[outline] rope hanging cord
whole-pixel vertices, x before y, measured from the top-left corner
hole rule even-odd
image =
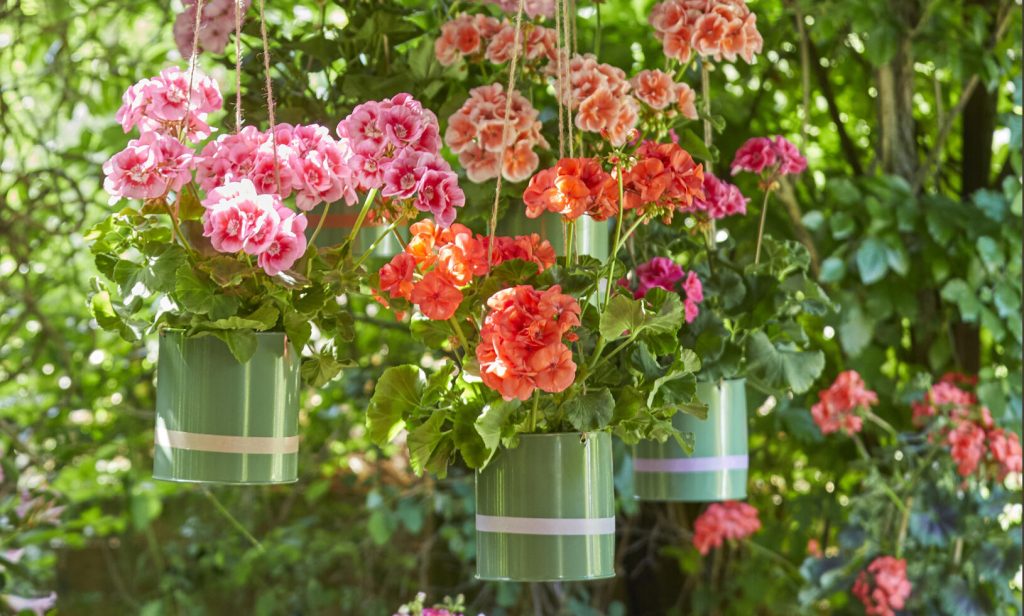
[[[503,122],[502,133],[502,144],[507,143],[510,126],[511,105],[514,89],[522,39],[522,17],[526,0],[519,0],[517,14],[516,14],[512,56],[510,62],[510,67]],[[489,225],[489,237],[487,258],[489,270],[493,262],[493,249],[495,241],[498,211],[502,182],[505,154],[507,148],[503,147],[499,154],[498,174],[496,180],[495,195]]]

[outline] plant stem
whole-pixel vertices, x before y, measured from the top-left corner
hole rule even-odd
[[[902,550],[908,527],[909,519],[913,504],[913,495],[907,498],[900,525],[895,550],[895,557],[900,558],[902,554]]]
[[[530,425],[529,432],[533,434],[536,430],[538,418],[539,396],[538,390],[534,391],[532,407],[530,417]]]
[[[383,231],[357,261],[354,266],[354,268],[358,268],[367,258],[369,258],[377,247],[388,235],[392,231],[404,221],[404,217],[402,217],[390,224],[388,228]]]
[[[191,256],[195,257],[195,253],[190,244],[185,239],[180,228],[178,218],[172,205],[165,201],[165,204],[172,222],[172,243],[176,238],[190,255]]]
[[[770,549],[748,539],[745,544],[754,551],[763,554],[783,567],[791,577],[797,580],[802,579],[799,570],[787,559],[773,550]]]
[[[326,221],[331,204],[330,202],[325,202],[324,208],[317,225],[313,233],[308,242],[310,245],[314,244],[316,239],[320,233]]]
[[[624,179],[623,175],[624,171],[620,163],[616,163],[616,167],[618,186],[619,205],[618,212],[616,219],[616,228],[613,245],[613,249],[609,255],[609,262],[604,305],[606,306],[610,301],[612,291],[614,271],[614,266],[620,246],[620,242],[622,231],[622,224],[624,212]]]
[[[352,244],[371,208],[377,194],[377,188],[371,188],[367,195],[360,212],[347,240],[350,245]]]
[[[869,420],[875,423],[889,433],[893,437],[898,439],[898,432],[892,425],[874,413],[870,409],[866,408],[864,409],[865,417]]]
[[[632,344],[636,337],[635,335],[631,335],[621,344],[615,348],[608,354],[604,357],[600,357],[592,367],[590,371],[595,370],[613,357],[619,352]]]
[[[711,120],[711,99],[710,76],[709,65],[706,58],[701,60],[701,90],[704,115],[703,121],[704,137],[705,145],[710,153],[713,143],[713,126]],[[716,234],[716,222],[712,217],[710,224],[709,234],[713,239]],[[705,163],[705,173],[713,173],[713,161],[709,158]],[[712,244],[712,250],[716,246]]]
[[[762,209],[759,226],[755,254],[755,265],[759,264],[763,237],[766,220],[767,207],[769,202],[769,199],[771,192],[770,184],[765,190],[764,198],[762,204]]]
[[[207,487],[203,486],[202,489],[203,494],[207,497],[222,516],[252,544],[259,552],[264,553],[266,551],[262,544],[236,519]]]
[[[594,43],[594,56],[600,58],[602,21],[601,16],[601,2],[595,2],[594,6],[595,8],[596,25]]]
[[[568,269],[573,259],[571,259],[575,245],[575,233],[576,221],[571,221],[566,224],[565,243],[565,260],[566,268]]]
[[[469,353],[469,344],[466,336],[456,318],[453,316],[448,320],[452,327],[463,348],[465,353]]]

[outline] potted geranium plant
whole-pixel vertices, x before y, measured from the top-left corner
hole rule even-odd
[[[671,422],[677,411],[703,415],[704,407],[695,398],[697,355],[681,345],[677,333],[685,319],[685,307],[679,296],[659,289],[639,299],[617,286],[602,284],[625,269],[614,257],[637,229],[649,221],[666,220],[700,193],[701,169],[679,145],[646,143],[640,147],[618,146],[606,157],[565,159],[533,176],[522,198],[530,212],[555,212],[568,226],[583,216],[596,215],[615,219],[612,256],[604,262],[571,250],[562,258],[539,236],[494,237],[476,234],[459,224],[442,230],[428,221],[414,224],[407,248],[380,271],[377,292],[381,300],[400,312],[414,310],[412,329],[429,346],[444,349],[450,359],[429,375],[416,364],[388,368],[376,385],[368,412],[369,435],[379,444],[388,443],[404,428],[413,470],[443,475],[457,453],[469,467],[476,469],[478,578],[526,581],[597,579],[613,575],[614,509],[610,439],[612,432],[632,444],[646,438],[689,446]]]
[[[687,453],[672,443],[643,442],[637,447],[633,461],[635,494],[641,500],[712,501],[745,498],[748,462],[746,386],[750,384],[781,401],[789,391],[806,392],[825,364],[821,351],[808,350],[810,340],[804,328],[803,315],[821,315],[830,308],[829,299],[808,275],[809,257],[803,246],[794,242],[777,242],[763,234],[768,200],[785,176],[802,172],[807,163],[793,145],[783,137],[750,139],[736,154],[731,171],[757,173],[764,196],[756,239],[743,234],[743,229],[717,228],[723,218],[746,214],[748,200],[738,187],[713,174],[710,155],[715,124],[721,129],[721,120],[711,115],[710,80],[716,64],[744,59],[749,64],[761,50],[762,40],[756,28],[756,17],[743,3],[710,1],[689,6],[680,0],[665,0],[654,7],[649,19],[673,69],[685,75],[696,60],[701,88],[700,101],[688,90],[688,112],[676,117],[654,117],[650,122],[655,130],[688,135],[687,121],[702,119],[708,155],[701,194],[668,231],[652,227],[632,247],[634,270],[624,283],[640,298],[654,287],[679,293],[687,307],[687,325],[679,331],[682,344],[693,348],[702,359],[697,395],[709,408],[707,421],[677,415],[676,428],[694,435],[695,450]],[[646,79],[641,82],[651,94],[666,90],[670,79],[658,71],[645,71]]]
[[[336,139],[323,126],[272,125],[266,131],[240,125],[196,151],[196,145],[212,133],[207,116],[221,109],[222,99],[217,83],[194,69],[170,68],[129,88],[117,117],[126,132],[137,128],[141,135],[104,165],[105,187],[114,202],[124,198],[134,200],[94,227],[89,237],[99,270],[110,282],[95,280],[90,306],[98,324],[133,342],[149,332],[159,336],[154,477],[165,480],[248,484],[291,482],[297,478],[299,376],[317,387],[334,378],[349,359],[344,349],[353,334],[351,313],[336,298],[358,287],[366,255],[353,254],[352,239],[371,211],[383,218],[426,209],[449,223],[458,205],[457,177],[440,157],[437,119],[407,94],[375,104],[378,115],[358,120],[359,134],[353,134],[345,120]],[[317,249],[314,241],[321,228],[311,229],[303,213],[322,203],[356,203],[357,191],[368,193],[351,235],[339,245]],[[405,187],[409,172],[414,184],[378,203],[377,180],[390,173]],[[442,182],[450,189],[443,195],[419,182],[428,174],[431,188]],[[366,140],[374,140],[373,155],[366,153]]]

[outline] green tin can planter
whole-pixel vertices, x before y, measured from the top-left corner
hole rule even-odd
[[[704,421],[684,413],[677,413],[672,420],[678,431],[694,433],[695,447],[693,455],[687,455],[673,439],[661,444],[653,441],[643,441],[636,446],[633,459],[635,492],[637,500],[691,502],[710,502],[743,499],[747,496],[748,447],[747,410],[744,378],[711,383],[698,383],[697,393],[700,400],[708,405],[708,417]]]
[[[476,473],[477,579],[534,582],[596,580],[614,576],[615,519],[611,436],[607,433],[594,433],[583,438],[577,433],[522,435],[518,448],[499,451],[489,465]]]
[[[165,330],[160,332],[157,374],[157,402],[154,465],[154,479],[179,482],[238,484],[264,484],[287,483],[297,481],[299,384],[301,358],[282,332],[257,333],[258,347],[253,357],[241,365],[221,340],[212,336],[186,338],[181,330]]]
[[[530,219],[521,212],[510,212],[499,222],[498,231],[499,235],[525,235],[536,233],[550,242],[557,255],[565,256],[565,240],[562,223],[559,216],[551,213],[545,213],[535,219]],[[588,255],[601,260],[607,258],[611,242],[610,235],[611,227],[609,221],[596,222],[588,216],[582,216],[577,221],[574,236],[577,254]]]
[[[378,241],[371,258],[382,260],[390,259],[404,248],[394,235],[389,234],[385,236],[387,227],[369,222],[364,222],[356,236],[352,250],[355,255],[361,255]],[[320,232],[315,240],[315,244],[321,248],[337,246],[344,242],[348,237],[357,218],[356,213],[328,213]],[[311,234],[320,222],[324,206],[318,206],[314,211],[307,215],[308,222],[307,233]]]

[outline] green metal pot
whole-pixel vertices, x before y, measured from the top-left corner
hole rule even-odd
[[[394,236],[389,234],[384,237],[387,227],[364,222],[356,236],[352,249],[352,254],[358,258],[376,242],[381,239],[373,251],[371,259],[388,260],[404,248]],[[344,242],[348,237],[357,218],[357,213],[346,211],[341,213],[328,213],[327,218],[315,240],[315,244],[320,248],[325,248],[337,246]],[[312,234],[312,230],[317,228],[325,206],[320,205],[307,215],[308,222],[307,234]]]
[[[521,435],[518,448],[499,451],[494,458],[476,477],[477,579],[530,582],[595,580],[614,576],[615,518],[611,439],[609,433],[592,433],[583,438],[578,432],[540,435]]]
[[[688,456],[673,439],[661,444],[653,441],[643,441],[636,446],[633,459],[635,492],[637,500],[691,502],[710,502],[743,499],[747,496],[748,446],[747,411],[744,378],[711,383],[698,383],[697,392],[699,399],[709,407],[707,420],[701,420],[684,413],[676,413],[672,423],[679,431],[694,433],[695,447],[693,454]]]
[[[565,256],[565,241],[561,219],[557,214],[545,213],[535,219],[527,218],[523,212],[507,212],[503,219],[499,221],[498,234],[512,236],[536,233],[550,242],[557,255]],[[578,254],[591,256],[600,260],[607,259],[611,242],[610,237],[611,226],[609,221],[596,222],[588,216],[583,216],[576,221],[575,240],[576,250]]]
[[[154,466],[154,479],[179,482],[242,484],[290,483],[297,480],[299,383],[300,356],[283,333],[257,333],[258,347],[254,356],[243,365],[235,359],[224,342],[213,336],[186,338],[181,330],[164,330],[160,332],[157,380],[157,401]]]

